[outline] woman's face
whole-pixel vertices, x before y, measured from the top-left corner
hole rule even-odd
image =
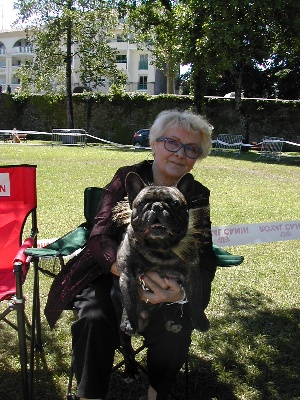
[[[155,185],[163,185],[170,186],[175,185],[184,174],[191,171],[197,159],[193,159],[186,156],[183,148],[176,152],[171,152],[166,149],[164,145],[164,141],[155,141],[152,146],[154,156],[153,173]],[[201,148],[201,143],[200,136],[187,131],[180,127],[175,127],[167,130],[161,137],[174,139],[182,144],[189,144]]]

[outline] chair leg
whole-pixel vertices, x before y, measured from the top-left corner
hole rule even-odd
[[[38,260],[34,260],[34,295],[33,293],[34,299],[33,303],[34,305],[32,318],[35,325],[35,348],[39,351],[43,351],[43,346],[41,330],[41,320],[40,309],[41,309],[40,305],[39,284],[39,277]]]
[[[34,266],[34,274],[33,297],[32,315],[31,328],[30,353],[30,365],[29,369],[30,373],[29,380],[30,400],[33,398],[33,387],[34,365],[34,361],[35,351],[43,352],[43,346],[41,334],[41,327],[40,308],[39,285],[38,262],[38,260],[34,260],[33,264]]]
[[[17,261],[14,265],[14,271],[16,279],[16,293],[15,308],[17,313],[18,333],[19,342],[20,360],[22,376],[23,394],[24,400],[31,400],[30,397],[28,376],[27,363],[27,351],[26,338],[25,317],[24,302],[22,288],[22,278],[21,280],[22,272],[22,263]]]

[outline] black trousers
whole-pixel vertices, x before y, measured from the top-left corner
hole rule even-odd
[[[76,297],[74,305],[78,313],[78,320],[72,324],[73,365],[77,383],[77,396],[93,399],[98,398],[105,398],[108,390],[115,349],[119,346],[118,321],[111,298],[112,279],[111,275],[103,275],[94,281]],[[179,333],[173,333],[166,330],[163,308],[155,312],[151,317],[150,323],[143,333],[147,349],[147,366],[150,384],[157,392],[157,400],[166,400],[175,377],[186,360],[190,346],[192,326],[187,304],[183,306],[183,312],[176,312],[176,322],[184,327]],[[170,305],[165,307],[174,307]]]

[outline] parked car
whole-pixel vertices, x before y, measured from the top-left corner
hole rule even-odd
[[[149,147],[149,135],[150,129],[142,129],[140,130],[134,134],[133,139],[133,146],[138,147]]]

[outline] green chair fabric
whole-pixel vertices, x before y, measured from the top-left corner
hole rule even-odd
[[[243,262],[244,258],[243,256],[235,255],[233,255],[228,252],[222,248],[214,244],[213,247],[215,254],[217,258],[217,265],[221,267],[228,267],[237,266],[241,264]]]
[[[26,250],[26,255],[41,258],[62,256],[64,257],[73,254],[77,250],[84,246],[90,234],[90,229],[83,226],[79,226],[74,230],[50,244],[43,248],[38,248],[30,249]]]
[[[91,228],[94,224],[94,219],[97,214],[98,209],[101,198],[102,198],[103,190],[102,188],[94,187],[89,187],[85,189],[84,194],[84,215],[87,222],[87,226]]]
[[[76,251],[84,247],[87,241],[94,223],[94,219],[100,202],[103,190],[102,188],[92,187],[87,187],[84,192],[84,214],[86,221],[82,224],[62,237],[56,240],[43,248],[35,248],[26,250],[25,254],[34,258],[53,258],[58,257],[61,262],[62,268],[64,264],[62,256],[63,257],[69,256]]]

